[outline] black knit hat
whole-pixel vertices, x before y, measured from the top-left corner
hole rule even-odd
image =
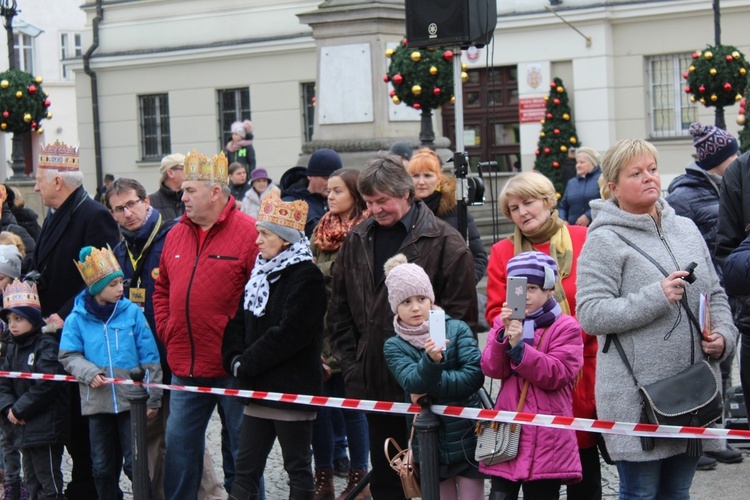
[[[328,177],[335,171],[340,169],[343,167],[341,157],[333,150],[324,148],[315,151],[311,156],[308,162],[306,173],[307,176]]]
[[[690,125],[689,132],[694,138],[694,145],[697,156],[696,164],[701,168],[705,170],[710,170],[719,165],[732,155],[738,152],[738,142],[731,134],[715,126],[705,126],[698,122],[695,122]]]

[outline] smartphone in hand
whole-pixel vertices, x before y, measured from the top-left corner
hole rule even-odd
[[[444,349],[446,344],[445,317],[445,312],[441,309],[429,310],[429,332],[430,338],[434,341],[435,345]]]
[[[512,309],[511,319],[523,320],[525,316],[527,277],[509,277],[507,283],[507,296],[506,300],[508,307]]]

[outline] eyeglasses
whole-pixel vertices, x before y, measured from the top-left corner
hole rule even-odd
[[[142,202],[144,200],[139,199],[137,200],[133,200],[126,203],[125,205],[113,207],[112,211],[117,214],[121,214],[125,212],[126,207],[131,213],[135,207],[138,203]]]

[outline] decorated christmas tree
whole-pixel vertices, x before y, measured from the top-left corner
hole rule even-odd
[[[750,149],[750,127],[747,126],[750,121],[750,108],[747,107],[747,97],[749,92],[746,88],[745,97],[741,99],[740,103],[739,114],[736,119],[737,123],[742,126],[739,132],[740,152],[744,153]]]
[[[0,74],[0,130],[4,132],[12,132],[16,134],[22,134],[29,131],[34,131],[40,134],[44,131],[40,124],[43,119],[48,119],[52,116],[48,109],[50,102],[41,87],[42,77],[34,77],[30,74],[19,70],[8,70]]]
[[[580,146],[574,124],[571,119],[571,112],[567,92],[564,87],[561,79],[556,77],[550,85],[550,94],[545,96],[546,106],[546,113],[545,118],[541,120],[542,128],[536,152],[536,158],[534,169],[538,172],[548,177],[554,185],[559,199],[564,190],[560,168],[563,162],[567,157],[569,148]]]
[[[388,49],[385,55],[391,59],[388,71],[384,79],[386,83],[390,82],[394,88],[389,95],[395,104],[403,103],[418,110],[423,109],[431,110],[436,109],[447,102],[452,102],[453,96],[453,70],[452,66],[453,54],[451,50],[436,49],[432,48],[421,50],[406,47],[407,40],[403,40],[396,49]],[[464,79],[468,78],[467,74],[461,73]]]

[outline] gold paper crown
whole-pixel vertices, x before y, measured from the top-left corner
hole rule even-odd
[[[52,169],[60,171],[79,171],[79,153],[76,148],[67,146],[63,143],[57,141],[46,146],[40,151],[38,168],[43,169]]]
[[[297,200],[292,202],[285,202],[275,195],[269,195],[263,198],[260,211],[258,217],[258,221],[264,221],[299,230],[304,231],[307,218],[308,206],[306,202],[301,200]]]
[[[219,155],[213,155],[210,160],[203,154],[199,154],[194,150],[186,156],[184,164],[184,181],[195,181],[193,180],[214,182],[225,185],[228,185],[228,160],[222,151]]]
[[[41,309],[39,297],[36,284],[30,283],[16,279],[16,280],[5,288],[3,298],[3,308],[28,307],[33,307],[37,309]]]
[[[91,287],[102,279],[116,272],[121,271],[121,267],[110,248],[101,248],[103,249],[92,248],[91,252],[82,263],[77,261],[75,263],[87,287]]]

